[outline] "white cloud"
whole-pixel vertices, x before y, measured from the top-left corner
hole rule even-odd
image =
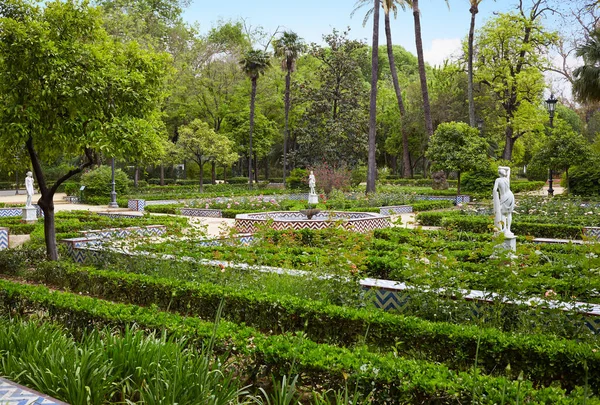
[[[444,60],[455,58],[461,53],[461,39],[457,38],[441,39],[433,39],[429,48],[424,50],[424,58],[426,62],[433,66],[442,64]]]

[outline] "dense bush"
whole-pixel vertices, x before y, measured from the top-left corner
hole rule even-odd
[[[287,187],[294,190],[308,190],[308,171],[300,168],[295,168],[297,169],[292,170],[289,175],[286,179]]]
[[[498,177],[497,169],[497,165],[492,164],[483,169],[466,173],[462,177],[461,186],[462,192],[469,193],[487,193],[491,194],[494,184],[495,179]]]
[[[110,194],[112,190],[111,177],[111,167],[107,166],[101,166],[86,173],[81,176],[81,184],[85,186],[85,190],[83,192],[83,198],[85,202],[90,197],[106,197],[110,199]],[[121,169],[115,169],[115,188],[118,195],[126,194],[129,190],[129,180],[126,174]]]
[[[596,195],[600,195],[600,161],[596,160],[589,162],[589,164],[579,166],[571,169],[568,174],[569,178],[569,194],[587,196]]]
[[[229,184],[248,184],[248,178],[246,177],[232,177],[226,180],[228,181],[225,181]]]

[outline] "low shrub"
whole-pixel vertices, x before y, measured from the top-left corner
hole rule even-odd
[[[111,168],[108,166],[102,166],[83,174],[81,177],[81,184],[85,186],[85,190],[83,192],[83,198],[86,202],[88,198],[97,197],[102,197],[110,199],[110,194],[112,189],[111,178]],[[122,195],[127,193],[129,189],[129,180],[126,173],[119,169],[115,169],[115,188],[118,195]]]
[[[257,367],[269,367],[273,373],[287,373],[291,364],[295,364],[295,370],[303,375],[304,381],[329,388],[343,387],[347,383],[355,384],[357,392],[367,393],[374,391],[378,400],[400,403],[430,402],[440,398],[452,398],[451,403],[465,403],[477,400],[472,397],[474,384],[477,384],[477,397],[487,403],[498,403],[508,397],[508,402],[527,399],[529,403],[579,404],[581,393],[573,392],[571,398],[561,389],[553,386],[536,389],[530,381],[511,381],[504,377],[478,375],[474,378],[472,373],[449,370],[446,366],[421,360],[407,359],[391,354],[378,354],[359,347],[353,350],[325,344],[318,344],[301,335],[284,334],[267,336],[252,328],[237,325],[224,321],[217,325],[191,317],[185,317],[156,310],[155,308],[113,303],[68,293],[52,292],[45,288],[21,285],[0,279],[0,311],[23,315],[29,313],[44,314],[47,318],[61,323],[77,334],[93,325],[97,328],[109,327],[122,329],[134,323],[147,330],[166,331],[173,336],[188,336],[190,344],[199,344],[213,336],[216,350],[229,352],[233,356],[252,357]],[[587,360],[590,376],[598,375],[595,364],[598,356],[586,347],[575,343],[565,348],[563,341],[559,344],[542,339],[530,341],[544,350],[535,350],[529,360],[534,362],[538,355],[551,352],[558,358],[555,366],[571,366],[564,376],[575,377],[575,367],[572,356],[568,360],[560,361],[560,353],[575,351],[578,359]],[[478,332],[471,333],[471,340],[478,341]]]
[[[229,184],[248,184],[248,178],[246,177],[232,177],[226,180],[228,181],[225,181]]]

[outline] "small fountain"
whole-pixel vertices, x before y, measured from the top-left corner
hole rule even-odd
[[[332,227],[337,227],[356,232],[367,232],[377,229],[390,227],[390,217],[376,213],[360,212],[326,211],[314,208],[297,211],[267,212],[236,215],[235,226],[239,233],[255,233],[259,228],[269,227],[274,230],[301,229],[310,229],[317,230]],[[310,192],[308,200],[309,205],[313,205],[318,197],[315,191],[315,179],[312,171],[309,177]]]
[[[298,211],[301,213],[306,216],[307,219],[310,220],[316,215],[320,213],[321,211],[321,210],[313,208],[309,208],[311,209],[305,209]]]

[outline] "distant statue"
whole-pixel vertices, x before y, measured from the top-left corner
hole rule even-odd
[[[34,181],[33,176],[31,171],[26,172],[25,185],[27,195],[26,206],[27,207],[32,207],[31,200],[32,202],[32,197],[34,193],[34,186],[33,188]]]
[[[312,170],[309,176],[309,180],[310,194],[316,194],[315,188],[316,184],[316,180]]]
[[[511,231],[512,213],[514,209],[515,203],[514,195],[510,189],[510,167],[499,166],[498,171],[500,177],[495,180],[493,191],[493,203],[495,218],[494,224],[500,231],[504,233],[505,237],[514,237],[514,235]]]

